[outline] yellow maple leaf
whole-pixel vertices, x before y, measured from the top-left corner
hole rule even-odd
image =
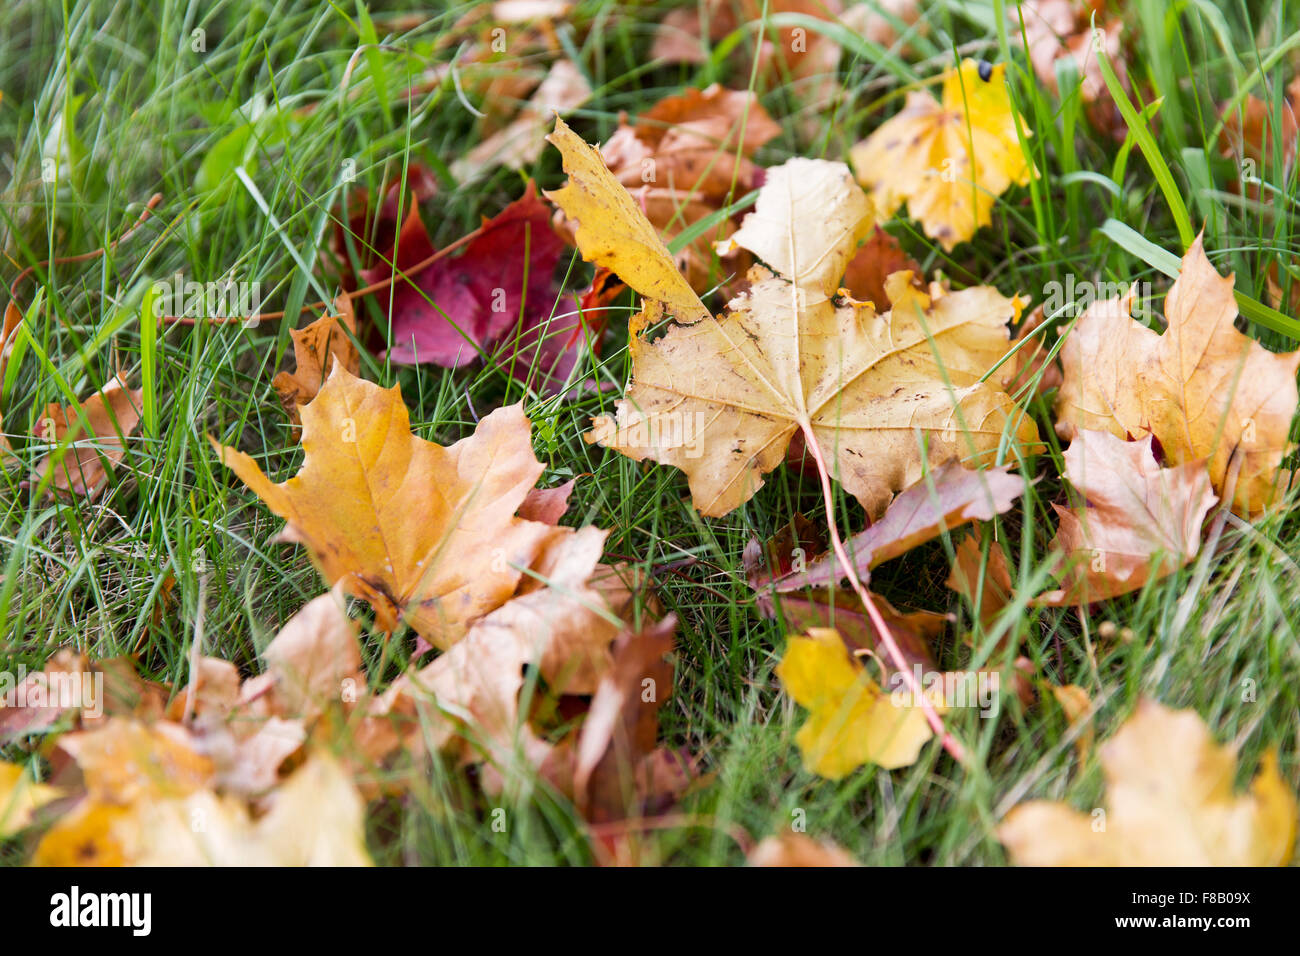
[[[927,235],[938,240],[949,252],[959,243],[970,239],[979,227],[990,224],[993,201],[1013,184],[1025,185],[1037,173],[1022,151],[1017,133],[1026,138],[1031,135],[1012,106],[1006,87],[1005,64],[991,66],[968,59],[945,76],[941,102],[927,92],[910,93],[903,109],[850,152],[859,182],[870,189],[881,214],[889,217],[906,201],[909,214],[921,223]]]
[[[1278,774],[1276,754],[1267,754],[1248,794],[1237,796],[1232,789],[1238,762],[1232,747],[1216,745],[1206,725],[1193,710],[1175,711],[1145,699],[1135,714],[1099,751],[1107,788],[1107,809],[1084,814],[1056,801],[1030,801],[1014,807],[997,831],[1013,862],[1019,865],[1078,866],[1278,866],[1289,863],[1294,847],[1298,803]]]
[[[663,303],[681,321],[694,321],[708,316],[708,312],[686,278],[681,274],[657,230],[638,209],[630,193],[607,168],[598,151],[583,141],[557,116],[554,131],[546,138],[560,150],[569,182],[560,189],[544,193],[576,224],[575,240],[585,259],[610,269],[640,294]]]
[[[58,796],[60,792],[55,788],[34,782],[21,765],[0,762],[0,839],[5,838],[29,825],[34,811]]]
[[[850,655],[839,634],[834,629],[814,628],[804,637],[793,637],[775,671],[788,695],[811,713],[795,737],[808,770],[828,779],[840,779],[865,763],[874,763],[891,770],[915,762],[923,745],[933,736],[921,707],[897,703],[891,694],[883,690]]]
[[[402,618],[437,647],[447,648],[463,635],[468,623],[506,602],[555,528],[514,516],[544,469],[532,451],[530,424],[519,404],[498,409],[483,418],[473,435],[447,448],[419,438],[410,432],[409,416],[398,388],[385,389],[360,379],[338,363],[314,400],[301,408],[305,461],[297,475],[278,485],[270,481],[250,456],[212,442],[222,459],[287,525],[283,538],[304,543],[330,584],[341,581],[346,591],[372,604],[379,627],[391,631]]]
[[[1164,309],[1169,328],[1161,335],[1130,317],[1134,293],[1093,304],[1077,322],[1060,350],[1063,379],[1056,405],[1058,435],[1069,440],[1081,429],[1108,431],[1121,438],[1138,438],[1150,431],[1159,442],[1165,457],[1175,465],[1207,461],[1214,490],[1224,496],[1234,455],[1241,461],[1233,492],[1233,510],[1241,514],[1257,513],[1275,500],[1279,490],[1279,466],[1291,447],[1288,433],[1300,399],[1295,376],[1300,364],[1300,350],[1276,355],[1236,329],[1232,276],[1221,277],[1209,262],[1199,235],[1183,258],[1179,275],[1170,289]]]

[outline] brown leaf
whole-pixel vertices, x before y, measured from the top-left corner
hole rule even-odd
[[[1123,439],[1153,433],[1165,459],[1179,465],[1207,460],[1214,490],[1222,495],[1233,456],[1242,461],[1231,507],[1239,514],[1258,513],[1275,500],[1279,491],[1279,465],[1290,449],[1289,430],[1299,402],[1295,377],[1300,364],[1300,351],[1274,355],[1234,327],[1237,309],[1233,295],[1233,277],[1221,278],[1208,261],[1199,235],[1185,256],[1165,304],[1169,329],[1161,335],[1130,318],[1132,295],[1093,304],[1077,323],[1060,352],[1064,378],[1057,402],[1057,432],[1067,440],[1080,429],[1105,430]]]
[[[964,468],[954,460],[935,468],[928,476],[897,496],[879,520],[844,543],[861,580],[867,580],[873,568],[968,522],[991,519],[1010,508],[1025,489],[1024,479],[1009,473],[1010,466],[999,466],[979,471]],[[834,587],[845,574],[834,554],[827,554],[815,561],[803,572],[794,572],[776,580],[773,584],[779,592],[808,587]]]
[[[372,604],[380,628],[390,632],[404,620],[436,646],[448,647],[463,636],[470,623],[507,601],[553,528],[514,516],[544,468],[532,452],[529,423],[519,405],[498,409],[483,419],[472,436],[446,448],[412,435],[399,388],[385,389],[357,378],[337,364],[315,400],[302,408],[304,463],[297,476],[274,485],[248,455],[212,442],[222,460],[287,523],[282,539],[304,543],[327,581]]]
[[[897,239],[876,225],[847,265],[842,284],[857,300],[870,303],[879,311],[888,309],[892,304],[886,288],[886,281],[891,274],[908,271],[913,277],[913,285],[922,275],[921,267],[902,248]]]
[[[577,740],[574,771],[574,795],[579,810],[590,822],[601,823],[636,815],[650,803],[675,796],[657,792],[654,753],[659,736],[659,710],[673,691],[673,665],[666,658],[672,653],[675,618],[671,617],[641,632],[623,633],[614,645],[611,664],[597,688]]]
[[[935,301],[908,286],[907,273],[894,276],[895,304],[890,313],[877,316],[869,305],[832,300],[844,267],[870,223],[870,205],[842,165],[814,160],[793,160],[770,171],[757,204],[732,241],[787,272],[783,277],[755,267],[750,290],[734,299],[723,317],[673,325],[652,342],[640,335],[666,318],[664,306],[652,299],[632,326],[633,379],[614,416],[597,417],[587,438],[637,460],[652,459],[686,471],[696,509],[708,516],[724,516],[752,497],[763,484],[762,475],[779,465],[794,434],[809,433],[834,457],[828,468],[875,518],[881,514],[894,493],[919,480],[926,464],[937,465],[957,455],[976,465],[990,457],[1009,429],[1026,445],[1036,445],[1037,429],[984,374],[1006,352],[1008,321],[1017,316],[1021,303],[985,286],[948,294]],[[831,209],[818,218],[797,216],[796,209]]]
[[[847,852],[832,842],[816,840],[804,834],[792,832],[766,838],[749,853],[747,861],[753,867],[855,867],[859,865]]]
[[[1151,435],[1137,442],[1125,442],[1108,432],[1078,431],[1065,454],[1065,477],[1086,499],[1086,507],[1077,512],[1054,505],[1061,523],[1052,547],[1065,553],[1068,566],[1061,590],[1042,595],[1036,602],[1051,605],[1081,605],[1127,593],[1167,575],[1191,561],[1199,553],[1202,522],[1218,499],[1210,487],[1210,478],[1202,462],[1161,469],[1154,457]]]
[[[303,329],[290,331],[294,349],[296,366],[293,372],[283,371],[276,375],[273,384],[294,426],[295,437],[301,437],[299,406],[311,402],[337,361],[353,375],[359,374],[360,356],[353,341],[356,331],[356,320],[350,297],[343,293],[335,300],[333,314],[326,313]]]
[[[1193,710],[1175,711],[1146,699],[1115,736],[1101,747],[1101,762],[1106,781],[1107,807],[1085,815],[1061,803],[1039,800],[1019,804],[1007,815],[997,832],[1014,864],[1025,866],[1277,866],[1289,864],[1295,843],[1297,801],[1278,773],[1276,753],[1266,755],[1247,795],[1234,794],[1237,760],[1233,747],[1216,745],[1206,725]]]
[[[978,535],[971,535],[962,539],[955,548],[955,561],[945,585],[965,597],[973,609],[978,606],[982,625],[987,628],[1010,602],[1013,591],[1013,587],[1005,553],[998,545],[990,547],[981,587],[980,567],[983,562],[980,541]],[[976,588],[982,592],[977,602]]]
[[[84,495],[90,501],[96,500],[108,483],[108,471],[125,457],[125,438],[134,432],[140,421],[143,391],[129,389],[120,373],[101,390],[81,404],[80,410],[52,403],[47,406],[36,429],[36,436],[52,444],[69,443],[65,449],[53,451],[39,461],[30,480],[32,486],[39,486],[53,472],[49,486],[52,491]]]

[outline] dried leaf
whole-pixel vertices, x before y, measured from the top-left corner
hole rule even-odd
[[[30,825],[34,812],[60,795],[56,788],[34,782],[23,766],[0,761],[0,840],[6,838]]]
[[[1067,573],[1062,589],[1040,596],[1038,603],[1057,605],[1085,604],[1127,593],[1171,573],[1194,559],[1200,549],[1201,527],[1208,511],[1218,501],[1203,463],[1191,463],[1171,468],[1160,468],[1153,455],[1151,435],[1138,442],[1126,442],[1109,433],[1080,430],[1065,453],[1065,477],[1086,499],[1086,507],[1077,512],[1054,505],[1061,523],[1052,547],[1067,555]]]
[[[788,695],[811,713],[796,737],[807,769],[827,779],[840,779],[865,763],[873,763],[890,770],[912,764],[933,734],[920,706],[897,705],[849,654],[839,634],[829,629],[812,629],[806,637],[793,637],[775,671]],[[935,707],[942,710],[942,700]]]
[[[1221,278],[1207,259],[1199,236],[1182,260],[1180,272],[1164,305],[1169,328],[1162,336],[1129,317],[1133,295],[1096,303],[1079,319],[1060,352],[1064,378],[1057,402],[1057,430],[1062,438],[1071,439],[1079,428],[1107,431],[1123,439],[1153,433],[1166,460],[1179,465],[1207,460],[1214,491],[1223,494],[1231,460],[1236,456],[1241,462],[1231,506],[1239,514],[1257,513],[1274,501],[1279,491],[1279,465],[1291,447],[1288,434],[1299,400],[1295,377],[1300,364],[1300,351],[1274,355],[1233,327],[1238,312],[1233,295],[1233,277]]]
[[[561,189],[545,193],[575,224],[575,239],[584,259],[616,272],[627,284],[642,295],[660,302],[683,323],[708,317],[708,311],[677,268],[660,235],[639,210],[630,194],[606,167],[598,151],[578,137],[558,116],[554,130],[547,138],[561,153],[569,182]]]
[[[748,853],[747,863],[754,867],[855,867],[859,865],[847,852],[832,842],[815,840],[804,834],[792,832],[766,838]]]
[[[1099,751],[1107,788],[1107,809],[1085,814],[1057,802],[1032,801],[1015,806],[997,830],[1014,864],[1033,866],[1282,866],[1290,862],[1294,845],[1297,802],[1278,773],[1276,754],[1266,754],[1248,795],[1237,796],[1232,792],[1238,763],[1233,748],[1216,746],[1206,725],[1193,710],[1175,711],[1145,699],[1135,714]]]
[[[1000,466],[978,471],[964,468],[954,460],[945,463],[896,497],[879,520],[848,540],[845,545],[861,580],[867,581],[873,568],[968,522],[993,519],[996,515],[1009,510],[1025,488],[1024,479],[1009,473],[1009,466]],[[806,587],[835,587],[845,574],[834,554],[827,554],[810,564],[806,571],[787,574],[773,582],[778,591],[788,591]]]
[[[304,463],[296,477],[274,485],[248,455],[212,442],[220,457],[276,514],[288,521],[283,539],[304,543],[327,581],[372,604],[379,627],[391,632],[403,620],[436,646],[447,648],[462,636],[470,622],[506,602],[553,528],[514,516],[543,469],[531,448],[529,422],[518,405],[497,409],[482,420],[472,436],[448,448],[420,439],[410,432],[409,417],[398,388],[386,389],[354,377],[338,364],[314,401],[302,408]]]
[[[350,297],[345,294],[335,300],[332,314],[327,313],[301,330],[290,330],[295,356],[295,370],[279,372],[272,383],[295,428],[295,434],[300,434],[300,419],[298,406],[312,401],[337,361],[353,375],[360,373],[360,356],[353,341],[356,331],[356,319]]]
[[[927,92],[911,92],[903,110],[852,150],[851,157],[860,182],[871,191],[880,215],[889,217],[906,201],[909,215],[921,223],[927,235],[938,240],[948,252],[974,235],[977,229],[991,223],[991,209],[997,197],[1013,184],[1025,185],[1036,172],[1026,158],[1017,135],[1027,137],[1031,135],[1010,103],[1005,81],[1005,63],[991,66],[968,59],[945,76],[941,103]]]
[[[107,485],[109,470],[125,457],[125,438],[133,433],[139,424],[142,405],[143,391],[129,389],[120,373],[80,406],[81,416],[76,409],[51,403],[45,409],[36,429],[36,436],[52,444],[69,443],[65,449],[53,451],[39,461],[29,482],[37,487],[53,472],[49,487],[54,491],[84,495],[90,501],[96,500]],[[89,434],[84,433],[81,415],[84,415]]]

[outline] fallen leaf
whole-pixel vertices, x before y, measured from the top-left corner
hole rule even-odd
[[[829,629],[813,629],[804,637],[793,637],[775,671],[788,695],[811,713],[795,737],[808,770],[832,781],[843,778],[864,763],[873,763],[890,770],[913,764],[933,734],[920,706],[895,705],[889,693],[881,689],[848,652],[839,634]]]
[[[81,405],[80,410],[52,403],[46,406],[35,431],[38,438],[53,445],[68,442],[67,447],[52,451],[37,463],[29,484],[38,487],[47,480],[52,491],[81,494],[91,501],[96,500],[107,485],[109,471],[125,457],[125,439],[134,432],[140,421],[143,391],[129,389],[120,373]]]
[[[553,66],[530,100],[523,104],[517,118],[505,128],[482,140],[451,165],[452,174],[463,186],[477,179],[499,164],[511,169],[520,169],[535,162],[544,149],[547,129],[553,116],[570,112],[585,103],[593,93],[586,79],[576,66],[567,60],[559,60]]]
[[[748,854],[747,861],[753,867],[855,867],[859,865],[847,852],[832,842],[816,840],[804,834],[793,832],[765,838]]]
[[[1091,725],[1092,700],[1087,691],[1075,684],[1066,685],[1050,685],[1050,690],[1066,717],[1071,730],[1080,725],[1086,720],[1090,722],[1083,726],[1075,740],[1075,746],[1080,762],[1086,761],[1095,741],[1095,727]]]
[[[352,688],[365,683],[361,673],[361,655],[357,625],[347,616],[342,594],[336,586],[335,590],[315,598],[296,613],[261,653],[273,681],[278,704],[284,714],[308,719],[317,715],[329,702],[344,699],[347,680],[353,681]]]
[[[456,255],[439,260],[397,281],[392,289],[389,307],[391,346],[387,357],[397,364],[431,363],[451,369],[475,360],[513,332],[515,339],[544,323],[549,336],[569,335],[577,325],[577,318],[561,319],[550,329],[550,315],[557,298],[552,275],[565,245],[551,228],[550,213],[530,181],[523,196],[481,227],[481,232]],[[368,281],[380,281],[425,259],[432,246],[425,232],[420,240],[400,245],[393,267],[380,266],[363,274]],[[509,352],[508,357],[523,348],[516,340]]]
[[[612,648],[612,663],[601,678],[579,734],[575,748],[573,788],[578,809],[588,821],[598,823],[640,815],[650,803],[675,796],[657,791],[654,754],[659,735],[659,711],[673,691],[674,666],[667,659],[673,649],[674,618],[670,617],[642,631],[623,633]]]
[[[374,706],[373,719],[393,724],[398,737],[414,750],[445,750],[467,763],[508,756],[520,731],[518,698],[525,681],[524,667],[535,665],[550,691],[556,694],[594,694],[611,663],[611,645],[623,626],[601,594],[588,583],[596,571],[606,532],[588,527],[557,536],[534,570],[543,585],[515,597],[475,623],[465,638],[418,672],[399,678]],[[425,721],[415,720],[422,708],[428,716]]]
[[[150,799],[183,795],[205,787],[213,777],[213,763],[200,753],[191,734],[181,725],[166,721],[147,723],[124,717],[113,717],[95,729],[62,735],[58,741],[59,748],[73,758],[83,773],[89,800],[106,804],[127,805]]]
[[[998,545],[990,547],[982,579],[980,572],[983,561],[979,535],[971,535],[962,539],[955,548],[955,560],[945,585],[966,598],[972,609],[978,608],[982,625],[987,628],[1010,602],[1014,590],[1005,553]],[[981,595],[976,599],[977,588]]]
[[[412,435],[399,388],[386,389],[355,377],[338,363],[315,399],[302,408],[304,464],[296,476],[280,484],[271,483],[251,457],[211,440],[219,456],[287,524],[282,539],[304,543],[327,581],[372,604],[379,628],[391,632],[403,620],[436,646],[447,648],[462,636],[471,622],[507,601],[553,528],[514,516],[544,468],[532,452],[529,423],[519,404],[499,409],[484,417],[472,436],[446,448]]]
[[[753,92],[727,90],[716,84],[702,91],[690,89],[684,95],[668,97],[637,118],[634,126],[624,120],[600,151],[611,172],[630,191],[646,217],[667,242],[758,186],[763,172],[751,161],[755,151],[780,133],[780,128],[768,115]],[[721,220],[715,228],[705,231],[676,255],[676,263],[696,291],[703,292],[713,287],[719,278],[713,264],[713,241],[727,238],[734,230],[738,216]],[[731,260],[727,263],[729,270],[743,272],[746,265]]]
[[[1233,793],[1237,762],[1233,747],[1216,745],[1206,725],[1193,710],[1175,711],[1145,699],[1133,717],[1099,750],[1107,791],[1107,809],[1085,814],[1053,801],[1031,801],[1015,806],[996,831],[1016,866],[1282,866],[1290,862],[1294,845],[1297,811],[1296,799],[1279,775],[1276,754],[1266,754],[1248,795],[1237,796]]]
[[[360,372],[360,356],[353,341],[356,331],[356,319],[350,297],[343,293],[334,301],[333,314],[326,313],[303,329],[290,331],[295,357],[295,370],[279,372],[272,383],[294,426],[295,437],[300,435],[300,417],[298,407],[311,401],[316,395],[336,361],[354,375]]]
[[[871,206],[842,165],[816,160],[793,160],[770,171],[756,208],[731,240],[798,277],[795,283],[759,268],[750,271],[751,289],[730,302],[731,312],[716,320],[692,315],[650,343],[640,334],[663,320],[665,304],[653,297],[632,324],[633,380],[614,417],[597,417],[587,438],[637,460],[650,458],[686,471],[695,505],[705,516],[722,516],[745,502],[764,484],[760,476],[778,466],[795,434],[814,435],[821,447],[835,452],[837,477],[874,517],[882,513],[893,492],[919,480],[927,456],[932,465],[959,454],[977,464],[1000,444],[1005,428],[1014,421],[1017,439],[1034,448],[1038,438],[1033,421],[1015,411],[1009,397],[981,377],[1002,357],[1008,341],[1007,322],[1018,315],[1022,304],[986,286],[947,294],[936,300],[910,287],[907,272],[891,278],[895,308],[881,317],[865,303],[831,301],[843,268],[870,223]],[[630,224],[623,217],[588,236],[590,243],[617,245]],[[795,209],[838,209],[813,220],[796,217]]]
[[[991,66],[969,59],[945,75],[941,102],[927,92],[910,93],[903,109],[850,152],[859,181],[870,191],[881,216],[892,216],[905,201],[910,216],[920,222],[928,235],[950,251],[991,221],[991,209],[997,197],[1013,184],[1024,185],[1037,173],[1023,153],[1017,133],[1026,138],[1031,135],[1012,106],[1006,88],[1004,63]]]
[[[874,518],[882,514],[894,493],[920,480],[924,467],[958,456],[974,466],[988,460],[1009,429],[1028,450],[1037,446],[1037,428],[996,385],[979,379],[1006,351],[1007,326],[1020,304],[984,287],[951,293],[933,306],[923,293],[911,292],[891,312],[878,316],[869,306],[808,295],[798,311],[791,301],[799,294],[790,283],[756,267],[750,290],[732,301],[727,315],[692,326],[674,326],[652,343],[639,336],[663,317],[653,301],[633,324],[633,379],[614,417],[599,416],[587,438],[639,461],[648,458],[678,467],[687,474],[695,507],[706,516],[723,516],[750,499],[764,483],[761,476],[781,463],[793,435],[809,431],[832,458],[828,469]],[[907,287],[906,273],[898,275],[896,288]]]
[[[584,259],[611,270],[642,295],[660,302],[681,322],[693,322],[710,315],[684,276],[679,272],[658,231],[639,210],[631,195],[609,170],[596,149],[583,141],[557,116],[554,130],[547,138],[561,153],[568,183],[561,189],[544,193],[574,225],[574,238]]]
[[[1233,456],[1241,459],[1232,502],[1233,511],[1246,515],[1259,512],[1274,501],[1279,491],[1279,466],[1290,449],[1289,430],[1299,402],[1295,377],[1300,364],[1300,351],[1275,355],[1234,328],[1233,276],[1221,277],[1208,261],[1199,235],[1187,253],[1164,305],[1169,329],[1162,335],[1130,318],[1133,294],[1092,304],[1069,333],[1061,352],[1063,379],[1056,406],[1058,435],[1069,440],[1081,429],[1107,431],[1123,439],[1153,433],[1165,459],[1175,464],[1207,461],[1214,490],[1222,495]]]
[[[1171,573],[1193,560],[1199,551],[1203,520],[1218,499],[1210,487],[1210,477],[1203,462],[1161,469],[1154,456],[1151,435],[1137,442],[1126,442],[1108,432],[1080,430],[1064,454],[1066,466],[1064,476],[1086,498],[1086,506],[1077,512],[1054,504],[1061,525],[1051,547],[1064,553],[1068,564],[1062,589],[1041,596],[1036,603],[1055,605],[1082,605],[1127,593]]]
[[[254,821],[243,801],[204,790],[181,799],[139,805],[126,826],[119,822],[115,834],[124,844],[125,857],[135,866],[371,866],[364,839],[364,804],[353,783],[333,758],[317,751],[268,798],[269,811]]]
[[[905,253],[897,239],[876,225],[847,265],[842,284],[856,300],[873,303],[877,311],[886,310],[892,305],[886,289],[886,281],[891,274],[907,271],[918,279],[922,274],[921,266]]]
[[[27,773],[23,766],[0,761],[0,839],[5,839],[30,825],[34,811],[61,795],[57,789],[44,784],[36,783]]]
[[[871,569],[966,523],[978,520],[987,521],[1008,510],[1025,490],[1025,480],[1009,473],[1009,466],[999,466],[983,470],[968,470],[955,461],[949,461],[932,470],[929,475],[901,493],[892,501],[881,518],[844,543],[861,581],[868,581]],[[779,592],[809,587],[835,587],[845,574],[834,554],[826,554],[814,561],[802,572],[792,572],[777,579],[772,583]]]

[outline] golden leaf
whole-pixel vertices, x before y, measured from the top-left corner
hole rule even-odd
[[[870,190],[881,215],[889,217],[906,201],[910,216],[921,222],[927,235],[938,240],[948,251],[972,237],[979,227],[990,224],[993,201],[1013,184],[1025,185],[1036,172],[1021,148],[1016,128],[1024,138],[1031,135],[1012,106],[1006,87],[1004,63],[990,67],[968,59],[945,76],[941,102],[925,91],[910,93],[903,109],[850,152],[859,181]]]
[[[520,405],[499,408],[483,418],[472,436],[446,448],[412,435],[399,388],[385,389],[355,377],[338,363],[315,400],[302,408],[304,463],[298,474],[280,485],[272,483],[249,456],[212,441],[222,460],[287,523],[284,539],[303,542],[327,580],[373,605],[380,628],[391,631],[403,619],[436,646],[446,648],[462,636],[469,623],[507,601],[553,528],[514,516],[544,468],[532,452],[529,423]]]
[[[1053,801],[1031,801],[1014,807],[997,831],[1014,864],[1039,866],[1279,866],[1289,863],[1294,845],[1297,803],[1279,775],[1275,753],[1266,754],[1248,795],[1236,796],[1232,790],[1238,762],[1232,748],[1216,746],[1206,725],[1193,710],[1175,711],[1145,699],[1135,714],[1099,751],[1107,788],[1107,809],[1085,814]]]
[[[1279,465],[1290,449],[1289,430],[1299,402],[1295,376],[1300,363],[1300,351],[1274,355],[1234,327],[1237,310],[1233,294],[1233,276],[1220,277],[1209,262],[1199,235],[1185,256],[1165,304],[1168,331],[1160,335],[1129,317],[1133,294],[1093,304],[1078,321],[1061,350],[1063,381],[1057,401],[1058,434],[1070,440],[1079,428],[1106,431],[1123,438],[1153,433],[1166,459],[1176,464],[1207,461],[1214,490],[1224,495],[1233,456],[1241,460],[1232,505],[1237,514],[1257,513],[1273,502],[1279,491]]]
[[[806,637],[792,637],[776,672],[789,696],[811,712],[796,736],[807,769],[827,779],[840,779],[868,761],[891,770],[912,764],[933,734],[920,706],[898,705],[850,655],[836,630],[818,628],[810,630]],[[935,708],[943,710],[942,701],[938,701]]]
[[[678,269],[657,230],[647,221],[626,189],[608,169],[597,150],[583,141],[557,116],[554,131],[546,138],[560,150],[569,182],[560,189],[544,193],[576,224],[575,239],[584,258],[617,273],[629,286],[646,297],[662,302],[680,321],[689,322],[708,317],[708,311]]]

